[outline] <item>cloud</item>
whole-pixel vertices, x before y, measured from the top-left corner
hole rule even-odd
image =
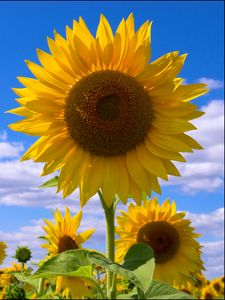
[[[224,238],[224,208],[220,208],[208,214],[200,214],[192,213],[188,212],[186,216],[188,218],[192,220],[192,224],[195,229],[196,227],[196,232],[202,234],[202,238],[205,239],[205,235],[208,239],[209,237],[210,236],[220,238]]]
[[[32,256],[31,260],[28,265],[32,267],[33,268],[32,262],[36,263],[40,260],[44,258],[44,257],[47,253],[45,249],[41,248],[40,246],[43,241],[40,241],[42,240],[37,238],[42,234],[42,230],[41,225],[43,221],[41,220],[32,220],[31,225],[29,226],[25,226],[20,228],[14,232],[4,232],[0,231],[1,240],[5,241],[7,245],[6,254],[7,252],[7,257],[4,261],[3,265],[0,267],[10,266],[12,261],[16,262],[16,261],[12,256],[16,255],[15,254],[16,248],[19,246],[28,246],[32,251]]]
[[[223,239],[215,242],[206,242],[202,243],[203,247],[203,253],[202,258],[205,263],[205,267],[206,269],[205,274],[208,279],[212,279],[216,277],[220,277],[225,274],[224,273],[224,243]]]
[[[0,142],[0,160],[4,158],[6,158],[19,157],[21,152],[22,150],[23,152],[23,145],[20,143],[14,143]]]
[[[204,77],[202,77],[198,79],[197,82],[199,83],[203,83],[207,84],[209,89],[212,90],[220,88],[222,88],[224,85],[223,81],[217,80],[210,78]]]
[[[4,130],[0,132],[0,161],[6,158],[12,158],[19,157],[24,148],[22,143],[14,142],[9,142],[7,141],[8,137],[7,132]]]

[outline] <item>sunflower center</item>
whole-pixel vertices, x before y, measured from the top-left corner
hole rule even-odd
[[[116,95],[109,95],[99,99],[99,100],[96,107],[97,114],[102,120],[109,121],[113,120],[117,117],[119,110],[120,98]]]
[[[69,235],[65,235],[61,237],[60,238],[58,244],[58,253],[61,253],[65,251],[74,249],[78,249],[78,246],[72,237],[68,236]]]
[[[218,292],[220,291],[221,287],[221,285],[217,282],[213,284],[214,289]]]
[[[204,296],[204,299],[213,299],[213,295],[211,293],[207,292],[206,292]]]
[[[73,86],[66,100],[64,119],[70,135],[82,148],[98,156],[114,156],[121,155],[134,148],[139,144],[143,142],[151,126],[153,117],[153,112],[149,95],[142,85],[135,79],[119,71],[105,70],[92,73],[84,77]]]
[[[155,221],[146,224],[142,227],[140,229],[137,236],[137,242],[141,243],[145,243],[149,245],[153,248],[155,257],[156,263],[163,263],[170,260],[175,256],[179,249],[180,243],[179,235],[176,229],[170,224],[164,221]]]

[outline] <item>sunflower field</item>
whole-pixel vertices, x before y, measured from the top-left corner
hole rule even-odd
[[[181,176],[173,161],[185,164],[186,160],[181,153],[192,153],[194,149],[199,150],[203,147],[194,139],[187,132],[197,128],[190,122],[204,114],[190,101],[209,92],[205,83],[186,84],[179,76],[187,56],[176,51],[168,53],[155,60],[151,61],[151,22],[147,21],[135,31],[134,18],[132,12],[126,19],[122,19],[114,34],[106,17],[101,14],[95,37],[91,32],[82,17],[74,21],[72,28],[67,26],[65,38],[55,31],[53,39],[48,38],[49,53],[37,48],[37,54],[40,64],[29,61],[25,63],[35,78],[17,77],[23,88],[14,88],[19,106],[8,111],[23,118],[9,126],[12,130],[39,137],[23,155],[21,161],[30,160],[44,164],[42,175],[53,175],[39,188],[43,189],[55,187],[66,198],[79,188],[80,195],[80,210],[73,214],[68,207],[63,214],[59,209],[54,210],[54,220],[43,219],[44,223],[41,247],[47,249],[47,255],[32,268],[27,264],[32,262],[32,252],[28,245],[17,247],[14,257],[17,262],[10,267],[0,267],[0,298],[5,299],[224,299],[224,276],[208,280],[204,275],[205,268],[202,258],[202,246],[197,240],[201,235],[193,226],[191,220],[186,217],[186,212],[177,210],[176,203],[165,198],[163,204],[151,193],[161,194],[160,179],[169,180],[168,176]],[[96,193],[99,198],[99,209],[103,209],[105,218],[105,231],[106,251],[101,252],[85,247],[85,242],[92,238],[93,233],[99,229],[91,227],[83,231],[79,230],[86,204]],[[7,244],[2,240],[0,244],[0,265],[7,255]],[[123,210],[117,210],[118,203],[123,203]]]

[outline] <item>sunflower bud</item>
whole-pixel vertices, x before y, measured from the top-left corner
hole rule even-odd
[[[30,260],[31,256],[31,251],[28,247],[24,246],[20,247],[19,246],[16,250],[16,253],[14,257],[15,258],[19,261],[17,262],[25,263]]]

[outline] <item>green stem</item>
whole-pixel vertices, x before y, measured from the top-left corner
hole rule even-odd
[[[21,270],[23,274],[25,270],[25,265],[26,264],[22,263],[22,269]]]
[[[44,288],[44,278],[40,278],[38,284],[38,292],[37,290],[38,294],[38,298],[39,297],[42,295]]]
[[[98,191],[99,196],[104,210],[106,222],[106,254],[107,258],[111,260],[113,263],[115,260],[115,227],[114,223],[115,215],[114,203],[109,207],[106,205],[103,197],[101,191]],[[110,299],[115,299],[116,297],[116,283],[113,279],[113,273],[109,271],[107,271],[107,297]]]

